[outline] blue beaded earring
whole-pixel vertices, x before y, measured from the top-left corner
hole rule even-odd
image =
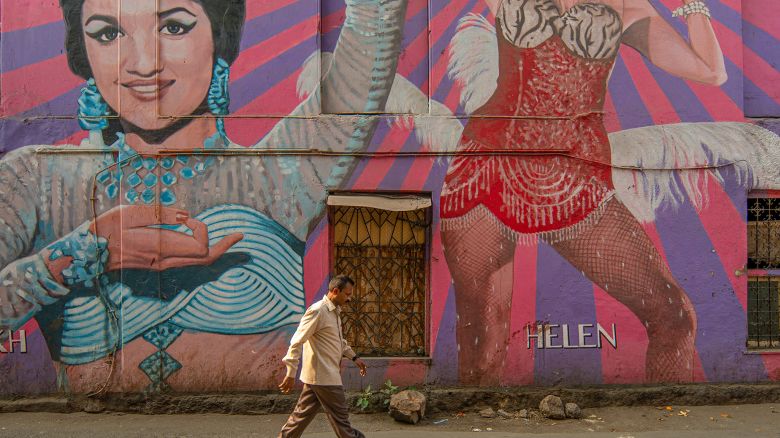
[[[81,90],[81,94],[78,100],[78,120],[81,128],[88,131],[100,130],[104,129],[108,126],[108,122],[105,117],[109,115],[108,106],[100,94],[95,82],[94,78],[89,78],[85,86]]]
[[[208,103],[209,109],[213,115],[217,116],[217,129],[223,140],[228,141],[224,126],[223,116],[229,115],[229,106],[230,100],[228,87],[230,70],[229,64],[223,58],[217,58],[214,66],[212,78],[208,93]]]

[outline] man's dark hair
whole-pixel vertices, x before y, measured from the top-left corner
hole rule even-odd
[[[354,280],[349,277],[345,275],[338,275],[333,277],[329,283],[328,289],[331,290],[335,288],[340,290],[347,286],[347,284],[354,286],[355,284]]]
[[[219,57],[224,59],[228,64],[232,64],[239,54],[241,35],[246,13],[245,0],[195,0],[202,6],[210,22],[214,44],[214,60]],[[66,33],[65,46],[69,67],[75,74],[85,79],[92,77],[92,71],[88,61],[85,46],[83,29],[81,24],[84,0],[60,0],[60,4],[63,14],[66,27]]]

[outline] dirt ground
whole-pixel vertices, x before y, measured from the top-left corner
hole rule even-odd
[[[433,415],[415,426],[398,423],[385,414],[352,414],[352,423],[369,437],[389,437],[416,438],[488,436],[493,438],[522,437],[544,434],[545,438],[585,436],[622,438],[661,437],[780,437],[780,404],[757,404],[753,405],[705,406],[614,407],[583,410],[584,419],[558,421],[541,419],[532,414],[532,419],[514,418],[483,418],[474,413],[455,413]],[[287,418],[284,414],[261,415],[192,414],[170,415],[147,415],[112,413],[89,414],[85,413],[64,414],[46,413],[0,413],[0,437],[30,437],[35,436],[82,437],[109,436],[113,438],[134,437],[274,437]],[[324,415],[320,414],[303,435],[313,437],[334,436]]]

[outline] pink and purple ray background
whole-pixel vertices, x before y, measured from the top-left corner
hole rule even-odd
[[[639,319],[583,276],[545,244],[518,248],[511,327],[513,335],[501,381],[506,384],[642,383],[647,336]],[[698,321],[697,345],[698,359],[690,381],[745,381],[780,379],[780,356],[745,354],[747,286],[745,277],[734,272],[745,264],[745,194],[733,178],[709,185],[711,202],[701,213],[686,205],[675,211],[662,211],[646,229],[695,305]],[[741,0],[708,0],[715,31],[726,58],[728,81],[720,88],[702,86],[667,75],[630,48],[622,48],[610,81],[606,105],[608,130],[612,131],[656,124],[707,121],[742,121],[747,116],[780,115],[780,91],[777,68],[780,56],[780,8],[771,6],[776,0],[753,0],[743,12]],[[65,26],[56,0],[4,0],[0,5],[2,52],[0,154],[30,144],[77,144],[85,135],[73,117],[83,80],[69,72],[63,45]],[[251,146],[263,137],[280,118],[300,103],[295,86],[305,60],[316,50],[332,51],[345,13],[342,0],[249,0],[240,56],[231,69],[231,113],[243,117],[227,121],[228,133],[235,142]],[[485,4],[477,0],[410,0],[398,73],[459,115],[460,87],[447,76],[448,47],[460,18],[469,13],[490,14]],[[395,384],[429,383],[457,384],[454,296],[439,237],[438,216],[434,215],[431,250],[430,309],[430,365],[425,361],[387,361],[384,374],[374,376],[371,382],[391,378]],[[438,211],[438,196],[447,167],[446,161],[422,158],[362,160],[344,189],[421,191],[433,193],[434,211]],[[597,322],[618,325],[619,349],[527,350],[524,326],[537,320],[571,324]],[[24,393],[54,391],[56,378],[46,347],[34,321],[27,324],[29,354],[0,356],[0,374],[25,384]],[[321,222],[308,239],[304,267],[307,304],[324,293],[330,267],[327,223]],[[371,151],[416,151],[422,148],[410,130],[381,122],[370,147]],[[685,23],[671,17],[670,11],[680,5],[678,0],[649,0],[684,35]],[[347,374],[345,384],[355,386],[364,383],[357,374]]]

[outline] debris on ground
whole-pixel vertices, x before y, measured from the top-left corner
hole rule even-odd
[[[416,424],[425,416],[426,400],[425,395],[417,391],[405,390],[391,396],[389,408],[389,414],[398,421],[404,422],[412,424]]]
[[[504,409],[499,409],[496,413],[501,417],[505,419],[513,418],[513,415],[507,411],[503,410]]]
[[[582,418],[582,412],[579,406],[575,403],[566,403],[564,409],[566,418],[578,419]]]
[[[558,397],[554,395],[549,395],[545,397],[540,401],[539,409],[542,415],[543,416],[550,419],[565,419],[566,417],[562,400]]]
[[[516,413],[517,417],[522,418],[528,418],[528,410],[526,409],[522,409]]]
[[[484,418],[494,418],[496,415],[495,411],[492,408],[488,407],[479,411],[479,415]]]

